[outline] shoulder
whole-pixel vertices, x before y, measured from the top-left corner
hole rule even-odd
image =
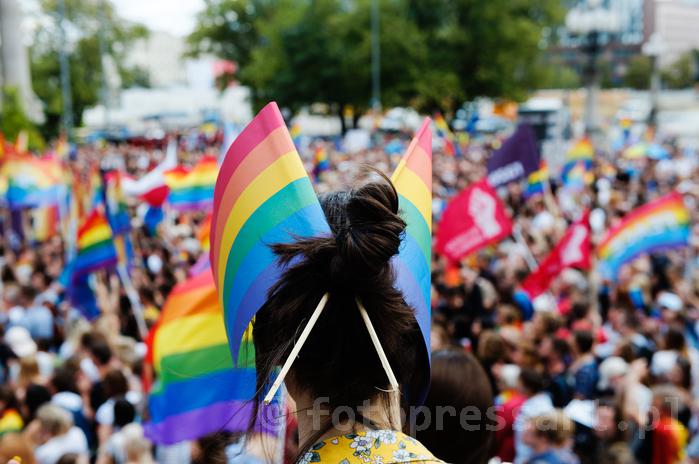
[[[401,463],[424,464],[441,463],[426,447],[413,438],[398,431],[384,430],[376,430],[349,434],[331,438],[314,444],[309,450],[298,462],[299,464],[320,463],[335,463],[350,464],[372,462],[387,464]]]

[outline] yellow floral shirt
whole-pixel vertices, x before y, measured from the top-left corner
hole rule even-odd
[[[374,430],[370,431],[353,433],[332,438],[317,443],[299,460],[297,464],[321,463],[326,464],[394,464],[401,463],[426,464],[443,463],[436,458],[421,444],[416,440],[400,432],[388,430]]]

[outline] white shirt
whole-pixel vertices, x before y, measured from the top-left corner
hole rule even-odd
[[[35,451],[35,458],[39,464],[55,464],[64,454],[71,453],[87,456],[88,450],[88,446],[86,438],[83,432],[78,427],[72,427],[68,432],[62,435],[54,437],[49,440],[43,445],[39,446]]]

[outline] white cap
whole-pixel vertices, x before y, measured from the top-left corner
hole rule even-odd
[[[657,298],[657,304],[662,308],[666,308],[674,312],[681,311],[684,305],[681,298],[677,295],[673,293],[669,292],[660,292]]]
[[[605,390],[611,386],[611,379],[617,377],[626,375],[629,369],[628,363],[620,357],[616,356],[611,356],[602,362],[599,367],[599,374],[598,389]]]
[[[518,382],[521,370],[520,367],[514,364],[505,364],[500,368],[499,372],[499,376],[505,388],[515,388],[518,384]]]
[[[26,328],[19,326],[15,326],[8,330],[5,336],[5,340],[7,344],[14,353],[17,356],[21,358],[31,356],[35,354],[37,350],[37,346],[31,337],[30,333]]]

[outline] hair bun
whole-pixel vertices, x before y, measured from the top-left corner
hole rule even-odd
[[[398,213],[398,194],[391,182],[384,174],[369,167],[367,181],[359,187],[340,195],[335,199],[344,203],[345,214],[343,223],[334,224],[338,252],[346,272],[366,273],[368,271],[373,274],[385,268],[392,257],[398,253],[401,241],[406,225]]]

